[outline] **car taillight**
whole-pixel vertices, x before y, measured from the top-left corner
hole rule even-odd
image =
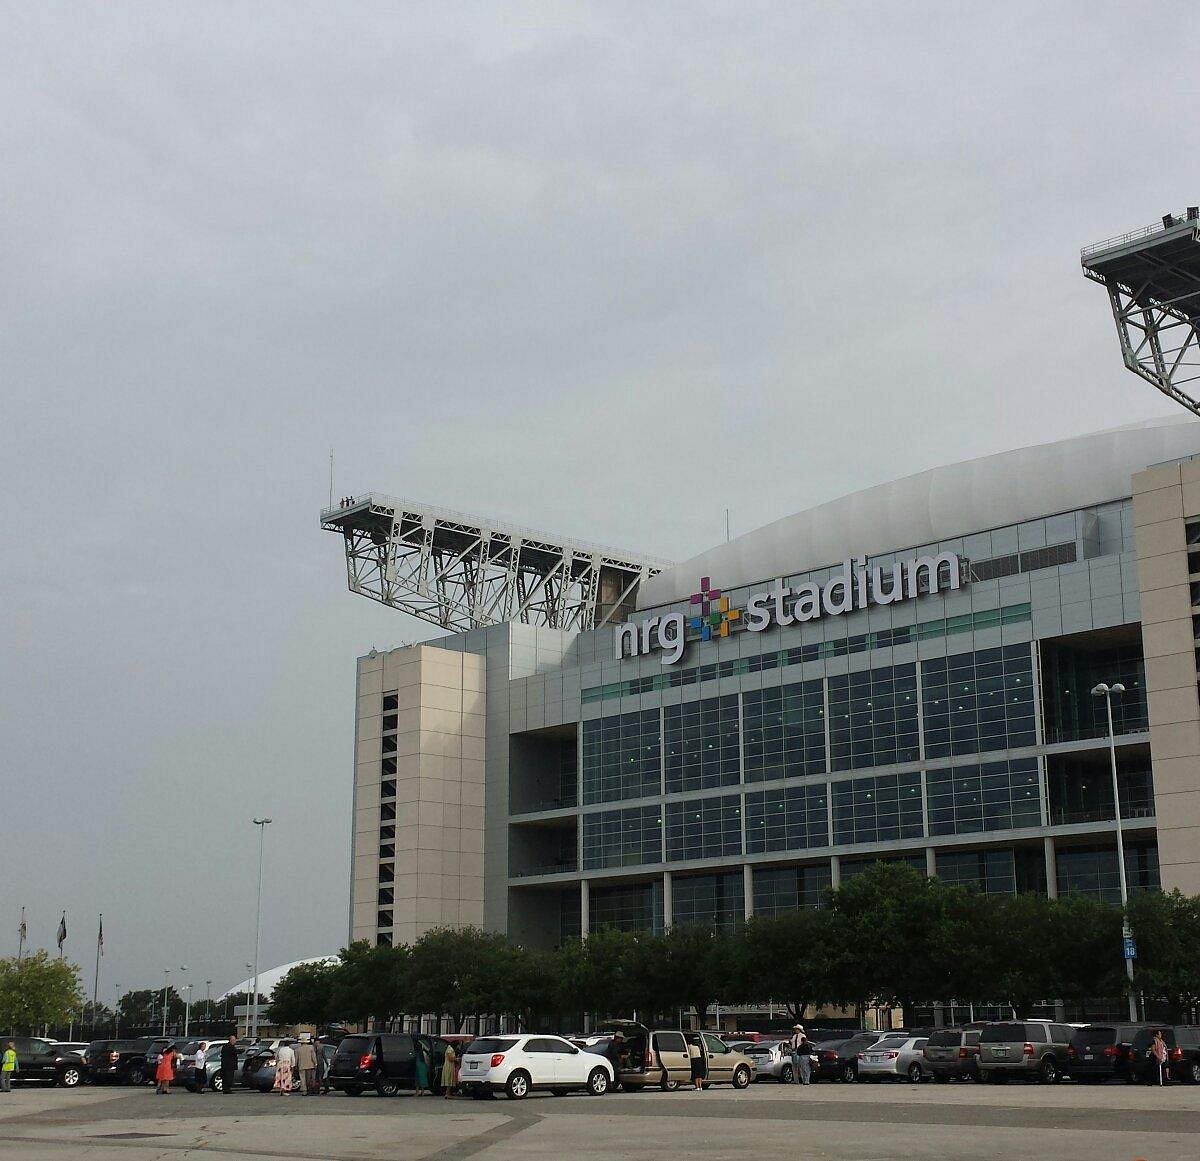
[[[1034,1053],[1034,1048],[1032,1043],[1026,1042],[1023,1047],[1023,1054],[1027,1056],[1032,1056]]]
[[[109,1064],[110,1063],[114,1064],[118,1062],[120,1058],[119,1052],[115,1051],[111,1051],[108,1055]]]
[[[373,1057],[371,1053],[365,1053],[360,1057],[358,1067],[360,1069],[365,1070],[371,1067]]]
[[[1178,1061],[1183,1059],[1183,1050],[1179,1047],[1175,1047],[1170,1050],[1169,1057],[1172,1060]]]
[[[653,1050],[648,1049],[645,1056],[645,1068],[653,1068],[655,1064],[655,1058]]]
[[[967,1047],[964,1046],[960,1046],[957,1054],[959,1058],[966,1058],[969,1054]]]
[[[1122,1055],[1122,1050],[1120,1046],[1112,1045],[1108,1045],[1103,1048],[1102,1053],[1103,1056],[1111,1058],[1115,1058]]]
[[[899,1055],[898,1051],[889,1051],[885,1053],[886,1059],[896,1059]]]
[[[821,1053],[821,1058],[828,1061],[835,1061],[839,1059],[837,1052],[833,1051],[826,1051]]]
[[[497,1053],[492,1055],[490,1063],[490,1067],[494,1068],[500,1066],[505,1058],[504,1053]]]

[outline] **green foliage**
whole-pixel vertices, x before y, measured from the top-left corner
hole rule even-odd
[[[0,1027],[19,1033],[29,1033],[45,1025],[68,1024],[72,1012],[79,1012],[84,1003],[77,967],[60,959],[51,959],[45,951],[37,951],[18,962],[17,958],[0,959]]]
[[[1130,898],[1129,919],[1138,946],[1137,987],[1167,1004],[1180,1020],[1186,1009],[1200,1005],[1200,898],[1183,895],[1176,890],[1168,893],[1138,893]]]
[[[273,1024],[294,1024],[303,1023],[324,1024],[333,1018],[333,988],[338,966],[331,963],[298,964],[283,976],[274,989],[271,1002],[267,1010],[267,1017]]]
[[[340,962],[335,966],[331,980],[329,1004],[325,1010],[331,1017],[366,1023],[372,1018],[385,1022],[406,1010],[405,998],[408,988],[410,951],[406,948],[372,947],[365,941],[358,941],[340,951]]]

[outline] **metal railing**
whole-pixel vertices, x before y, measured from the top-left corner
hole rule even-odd
[[[553,874],[574,873],[578,871],[578,861],[570,860],[520,869],[513,872],[513,877],[522,878]]]
[[[1081,259],[1087,258],[1105,250],[1119,246],[1151,235],[1158,232],[1162,232],[1169,228],[1161,220],[1150,225],[1092,244],[1081,249]],[[1170,214],[1173,221],[1172,225],[1182,224],[1188,220],[1196,224],[1196,219],[1189,219],[1186,212]]]

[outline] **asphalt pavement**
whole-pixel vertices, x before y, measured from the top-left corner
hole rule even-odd
[[[71,1091],[26,1087],[0,1097],[0,1156],[32,1161],[167,1161],[199,1151],[221,1161],[280,1158],[295,1161],[356,1161],[484,1158],[493,1161],[538,1161],[542,1158],[732,1159],[763,1151],[841,1161],[949,1161],[1001,1157],[1009,1161],[1173,1161],[1199,1155],[1200,1087],[1085,1086],[884,1084],[785,1086],[763,1081],[740,1093],[731,1089],[563,1097],[535,1094],[523,1101],[327,1095],[319,1098],[250,1093],[156,1096],[152,1089],[92,1087]]]

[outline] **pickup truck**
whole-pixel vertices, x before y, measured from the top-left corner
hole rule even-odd
[[[3,1041],[11,1040],[17,1056],[17,1070],[13,1077],[14,1082],[38,1082],[60,1085],[64,1087],[76,1087],[84,1081],[86,1074],[84,1063],[77,1052],[60,1049],[56,1042],[38,1037],[12,1036]]]
[[[150,1037],[131,1040],[99,1040],[91,1042],[88,1048],[87,1057],[89,1078],[94,1083],[142,1084],[144,1080],[147,1053],[152,1043]]]

